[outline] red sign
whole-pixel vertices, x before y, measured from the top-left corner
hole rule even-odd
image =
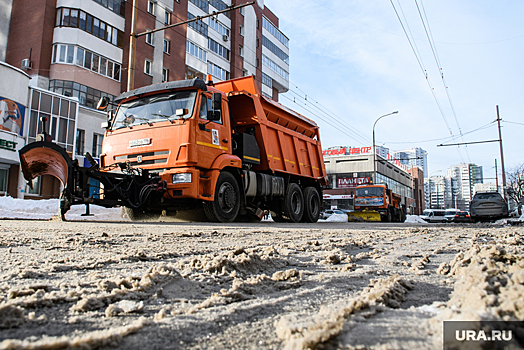
[[[323,150],[323,155],[325,156],[342,155],[347,155],[364,154],[371,153],[372,147],[349,148],[345,147],[342,147],[335,149]]]
[[[362,185],[369,184],[370,182],[370,177],[357,177],[355,178],[338,178],[337,181],[337,188],[353,188]]]

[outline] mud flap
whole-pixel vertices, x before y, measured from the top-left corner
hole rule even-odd
[[[381,221],[381,216],[379,212],[377,211],[368,210],[364,210],[362,211],[348,212],[348,220],[351,221]]]

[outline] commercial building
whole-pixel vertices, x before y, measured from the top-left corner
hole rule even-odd
[[[28,142],[35,141],[40,115],[50,115],[50,121],[45,129],[58,141],[83,162],[82,155],[89,151],[95,158],[100,154],[103,135],[100,123],[106,120],[106,114],[94,109],[98,100],[105,95],[111,99],[127,90],[129,69],[134,68],[132,86],[136,88],[161,82],[199,77],[210,74],[218,81],[250,75],[254,76],[261,92],[268,97],[278,101],[278,95],[289,90],[289,39],[280,31],[278,18],[259,0],[254,5],[138,37],[136,41],[135,65],[129,68],[130,37],[133,7],[132,1],[118,0],[41,0],[36,7],[32,0],[0,0],[0,60],[24,73],[26,96],[14,96],[16,102],[27,108],[25,128],[19,135]],[[136,33],[142,33],[249,2],[248,0],[171,0],[165,1],[137,0],[136,15]],[[38,188],[52,189],[52,196],[59,195],[59,186],[48,186],[43,179]],[[6,92],[13,85],[8,79],[2,79],[0,85]],[[70,107],[66,117],[59,113],[66,100]],[[50,195],[41,191],[35,197],[45,198]],[[39,110],[41,102],[46,110]],[[50,97],[52,104],[46,105]],[[19,86],[24,91],[24,83]]]
[[[408,213],[414,213],[416,202],[414,198],[413,185],[413,177],[409,172],[408,167],[396,160],[390,155],[383,157],[378,154],[374,158],[372,147],[358,147],[354,148],[345,146],[347,147],[334,147],[323,151],[326,170],[329,178],[329,188],[324,190],[324,209],[332,207],[336,207],[340,209],[353,209],[353,201],[354,189],[359,185],[371,184],[376,177],[375,183],[384,183],[394,192],[402,196],[402,204]],[[374,167],[374,159],[376,163]]]

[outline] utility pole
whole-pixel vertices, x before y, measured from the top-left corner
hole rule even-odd
[[[499,107],[498,105],[496,106],[497,114],[498,130],[499,136],[499,140],[501,159],[502,180],[503,184],[503,196],[505,200],[506,198],[506,179],[504,162],[503,149],[500,121],[501,121],[499,114]]]
[[[496,191],[499,192],[498,174],[497,165],[497,159],[495,159],[495,174],[496,178],[495,176],[496,182]]]
[[[134,89],[134,70],[135,62],[136,38],[137,40],[136,33],[136,18],[137,0],[133,0],[132,17],[131,28],[129,53],[128,72],[127,91],[130,91]]]

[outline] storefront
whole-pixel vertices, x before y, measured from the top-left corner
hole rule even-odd
[[[402,204],[408,212],[412,211],[414,205],[412,183],[413,185],[412,177],[409,173],[409,169],[403,164],[387,154],[383,157],[379,155],[373,156],[372,147],[361,147],[357,148],[347,147],[337,147],[323,151],[325,164],[330,184],[330,188],[324,190],[324,198],[323,209],[335,208],[353,210],[353,200],[354,190],[357,186],[369,184],[373,184],[375,176],[376,178],[376,183],[384,183],[396,193],[402,195]]]
[[[20,172],[18,152],[25,144],[24,133],[24,129],[26,125],[26,116],[28,96],[28,86],[30,78],[25,72],[19,69],[0,61],[0,172],[0,195],[7,195],[16,198],[23,198],[25,187],[25,182]]]

